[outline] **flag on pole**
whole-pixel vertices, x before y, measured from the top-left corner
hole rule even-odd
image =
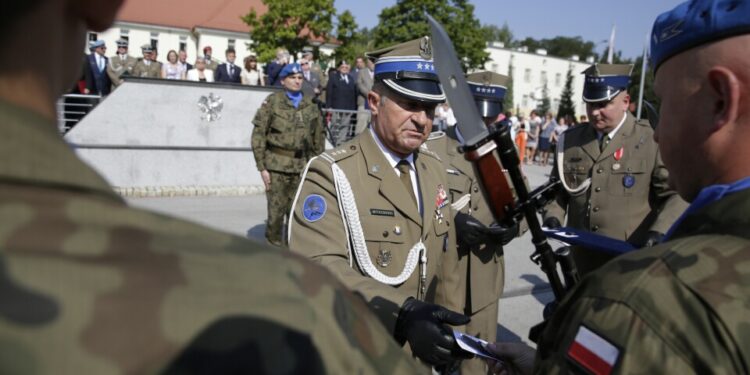
[[[613,62],[614,48],[616,29],[616,25],[613,25],[609,41],[608,50],[608,55],[607,62],[608,64],[612,64]]]

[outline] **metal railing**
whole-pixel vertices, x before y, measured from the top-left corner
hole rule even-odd
[[[58,128],[61,134],[65,134],[67,132],[73,127],[97,105],[102,101],[102,96],[98,95],[66,94],[61,97],[57,102]]]
[[[331,144],[336,147],[350,140],[365,129],[370,120],[370,110],[364,110],[360,111],[352,110],[322,109],[326,127],[326,137]]]

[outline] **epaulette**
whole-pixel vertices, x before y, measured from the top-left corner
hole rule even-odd
[[[446,135],[446,133],[442,131],[434,131],[430,133],[427,140],[429,141],[433,140],[438,139]]]
[[[640,119],[635,121],[636,125],[652,128],[652,127],[649,120],[647,119]]]
[[[354,155],[360,152],[359,148],[356,144],[350,143],[351,144],[346,144],[338,147],[334,149],[323,153],[327,159],[331,159],[334,163]]]
[[[423,143],[420,147],[419,152],[420,154],[425,155],[431,156],[439,161],[441,161],[441,158],[435,153],[429,150],[429,149],[426,143]]]

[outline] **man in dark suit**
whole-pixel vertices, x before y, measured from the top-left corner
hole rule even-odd
[[[347,62],[342,60],[336,72],[332,73],[329,79],[326,91],[326,108],[335,110],[333,114],[330,126],[338,136],[334,136],[336,145],[346,141],[354,136],[356,123],[353,115],[357,108],[357,92],[356,81],[350,73],[350,66]],[[353,112],[342,112],[342,110],[347,111]]]
[[[321,79],[317,72],[311,70],[310,62],[303,58],[300,61],[300,65],[302,70],[303,76],[302,91],[304,96],[311,98],[313,102],[317,103],[319,95],[321,91]]]
[[[226,63],[219,64],[216,70],[214,79],[215,78],[215,82],[241,83],[241,77],[240,79],[241,70],[238,66],[234,64],[236,57],[236,51],[232,48],[228,48],[226,51]]]
[[[106,68],[108,64],[108,58],[104,55],[106,50],[106,46],[103,40],[98,40],[90,43],[89,48],[91,52],[86,58],[87,64],[87,69],[85,69],[86,93],[94,95],[108,95],[110,92],[112,83],[106,71]]]

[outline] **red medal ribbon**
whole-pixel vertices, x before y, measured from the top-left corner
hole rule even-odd
[[[624,153],[624,147],[620,147],[614,154],[614,159],[617,161],[619,161],[622,157]]]

